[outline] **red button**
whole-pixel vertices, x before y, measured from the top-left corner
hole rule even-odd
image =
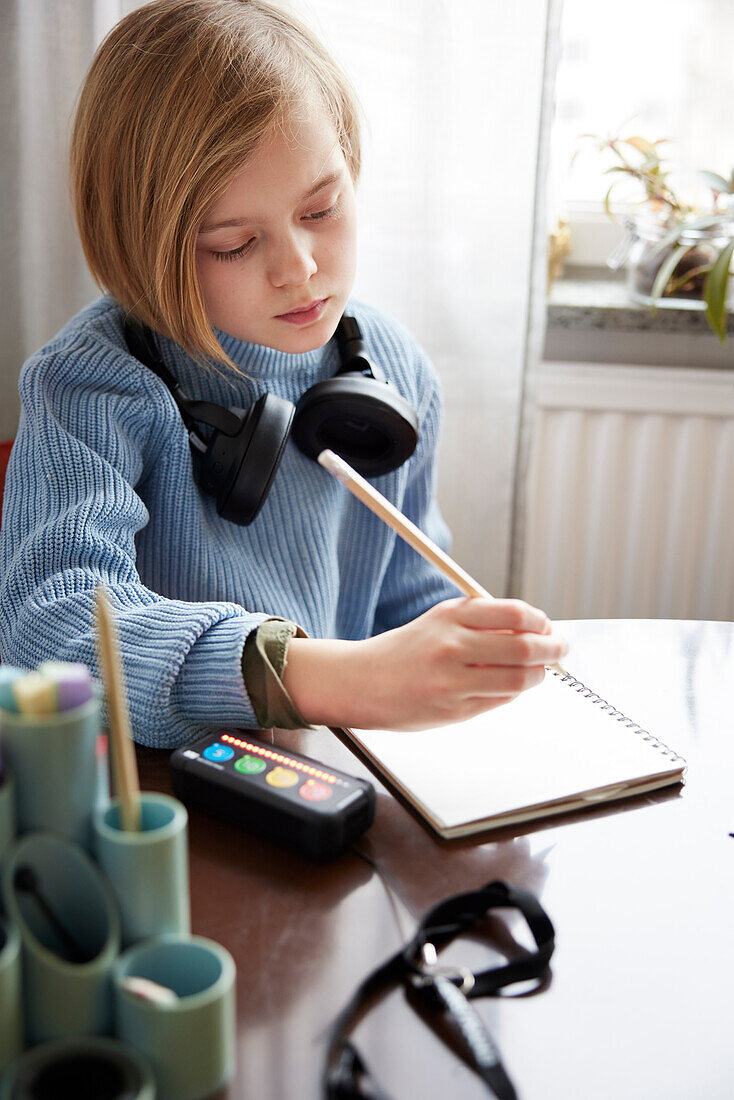
[[[332,794],[332,788],[327,785],[309,778],[299,789],[299,794],[308,801],[322,801],[329,798]]]

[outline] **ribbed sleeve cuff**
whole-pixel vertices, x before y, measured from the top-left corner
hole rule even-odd
[[[205,631],[191,648],[177,678],[175,690],[175,706],[188,721],[211,728],[230,725],[253,729],[260,728],[246,689],[242,673],[242,655],[247,636],[270,616],[263,614],[249,614],[221,620]]]

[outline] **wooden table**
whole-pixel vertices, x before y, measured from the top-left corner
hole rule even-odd
[[[364,976],[411,935],[415,922],[438,898],[501,878],[536,892],[557,928],[551,980],[539,994],[474,1001],[501,1051],[522,1100],[717,1100],[734,1096],[733,983],[734,835],[734,624],[711,622],[612,620],[561,623],[572,649],[564,664],[582,680],[688,759],[687,784],[608,806],[454,842],[440,842],[379,783],[376,822],[361,842],[394,890],[392,900],[382,879],[353,853],[321,866],[196,812],[189,817],[193,931],[225,944],[238,964],[238,1068],[236,1081],[221,1096],[233,1100],[315,1100],[319,1097],[325,1028]],[[381,1086],[396,1100],[487,1097],[483,1084],[408,1006],[402,990],[390,992],[352,1033]],[[274,741],[357,775],[370,774],[329,730],[275,732]],[[170,791],[166,753],[138,749],[143,787]],[[443,953],[441,960],[487,966],[487,948],[464,942]],[[510,927],[519,936],[522,921]]]

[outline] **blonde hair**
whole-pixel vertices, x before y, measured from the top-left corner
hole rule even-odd
[[[70,181],[73,205],[86,261],[96,282],[131,314],[178,343],[204,366],[209,358],[237,369],[220,345],[207,318],[196,275],[195,250],[197,232],[207,210],[263,138],[286,120],[315,91],[332,120],[353,181],[360,169],[359,106],[352,86],[318,40],[295,18],[264,0],[153,0],[125,16],[109,33],[96,52],[79,94],[70,142]]]

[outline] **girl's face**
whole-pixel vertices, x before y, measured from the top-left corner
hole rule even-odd
[[[240,339],[291,353],[310,351],[326,344],[333,334],[344,309],[354,279],[356,256],[355,198],[353,184],[333,126],[324,109],[309,111],[307,117],[265,139],[206,214],[198,235],[196,253],[197,273],[209,320],[217,328]]]

